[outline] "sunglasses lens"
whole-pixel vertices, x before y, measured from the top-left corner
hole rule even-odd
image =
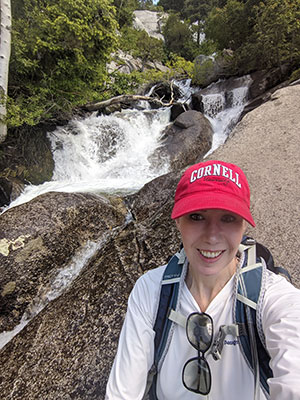
[[[210,316],[206,314],[193,313],[188,317],[187,324],[187,336],[189,341],[194,347],[202,352],[204,352],[208,350],[211,344],[213,336],[213,324],[212,320]]]
[[[211,375],[209,366],[207,362],[204,358],[193,358],[186,363],[183,369],[182,378],[184,386],[189,390],[203,395],[207,395],[210,391],[211,385]]]

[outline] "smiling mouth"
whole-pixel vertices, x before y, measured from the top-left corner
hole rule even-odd
[[[223,249],[222,251],[212,251],[198,250],[202,256],[206,257],[207,258],[212,259],[216,258],[222,254],[223,253]]]

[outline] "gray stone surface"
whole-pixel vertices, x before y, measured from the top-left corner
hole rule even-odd
[[[134,13],[134,26],[136,29],[145,30],[149,35],[158,39],[165,40],[161,32],[162,25],[163,21],[163,18],[167,17],[167,13],[160,13],[152,11],[146,10],[135,10]]]

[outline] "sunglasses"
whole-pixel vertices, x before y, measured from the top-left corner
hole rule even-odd
[[[189,342],[198,352],[198,356],[190,359],[186,362],[183,368],[182,377],[183,384],[187,390],[200,394],[206,395],[210,392],[211,386],[211,373],[209,365],[205,357],[205,354],[210,347],[213,339],[213,320],[208,314],[195,312],[188,316],[186,326],[186,334]]]

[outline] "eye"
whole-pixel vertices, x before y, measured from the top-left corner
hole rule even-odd
[[[204,218],[202,214],[198,213],[192,213],[194,214],[189,214],[189,218],[193,220],[194,221],[199,221],[204,220]]]
[[[237,219],[235,215],[230,214],[226,214],[222,216],[222,221],[226,223],[235,222]]]

